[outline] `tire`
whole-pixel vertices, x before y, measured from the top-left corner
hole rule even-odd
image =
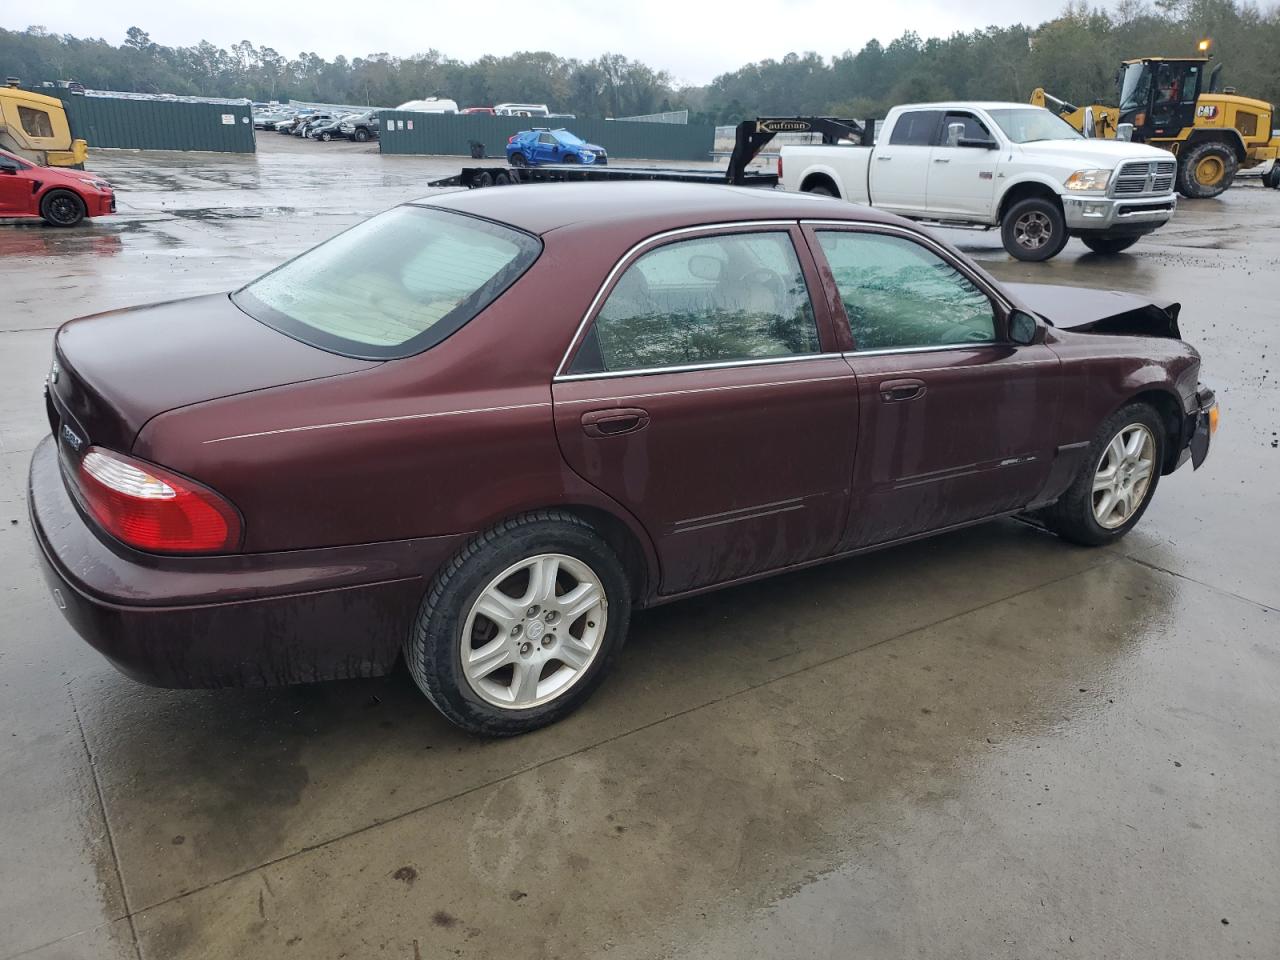
[[[1040,197],[1032,197],[1016,202],[1005,214],[1001,223],[1001,233],[1003,245],[1007,252],[1018,260],[1030,262],[1038,262],[1050,259],[1062,250],[1068,239],[1064,216],[1060,207],[1056,202]]]
[[[362,128],[359,128],[354,131],[353,138],[356,142],[363,143],[369,141],[369,135],[368,131]]]
[[[1068,541],[1082,545],[1097,546],[1113,542],[1127,534],[1139,521],[1150,503],[1158,485],[1167,443],[1165,428],[1157,411],[1146,403],[1136,402],[1124,407],[1106,420],[1098,430],[1079,473],[1069,488],[1057,502],[1041,512],[1040,517],[1046,527]],[[1106,524],[1099,521],[1099,508],[1105,508],[1107,492],[1116,493],[1114,488],[1094,490],[1095,480],[1117,456],[1111,445],[1118,438],[1132,436],[1137,429],[1145,430],[1151,441],[1149,471],[1146,482],[1126,512],[1118,511],[1110,516]],[[1131,492],[1139,490],[1140,480],[1132,480],[1142,472],[1127,474],[1122,467],[1118,477],[1130,476],[1128,488]]]
[[[828,197],[835,197],[838,195],[830,187],[822,183],[818,183],[805,187],[803,191],[810,194]]]
[[[40,213],[45,222],[56,227],[74,227],[83,220],[87,212],[86,206],[82,198],[71,190],[56,189],[48,192],[42,199],[40,205]]]
[[[318,139],[323,142],[330,142],[332,139],[332,134],[326,131],[319,134]]]
[[[1192,147],[1179,158],[1177,181],[1177,189],[1183,196],[1193,199],[1208,199],[1218,196],[1231,186],[1238,168],[1238,163],[1234,151],[1221,142],[1207,141]]]
[[[579,157],[575,154],[565,154],[561,159],[561,164],[576,164],[580,162]]]
[[[479,175],[473,178],[471,185],[473,189],[478,188],[483,188],[492,186],[494,182],[491,174],[487,171],[482,171]]]
[[[518,151],[511,154],[509,158],[510,165],[514,167],[523,167],[527,165],[527,160],[523,153]]]
[[[493,180],[494,186],[503,186],[512,184],[511,176],[507,172],[500,171],[494,176]]]
[[[1275,161],[1270,169],[1263,179],[1264,186],[1275,189],[1280,189],[1280,161]]]
[[[1114,255],[1130,248],[1138,242],[1141,236],[1120,236],[1118,237],[1081,237],[1082,242],[1094,253],[1102,255]]]
[[[515,736],[554,723],[581,706],[603,679],[623,645],[629,625],[631,600],[629,580],[619,558],[589,524],[572,514],[547,509],[505,521],[473,539],[432,581],[404,646],[405,660],[417,685],[446,718],[469,732],[489,736]],[[533,569],[543,578],[553,569],[560,570],[550,583],[562,598],[591,581],[600,597],[594,606],[580,614],[545,609],[555,604],[534,586]],[[463,656],[496,645],[494,652],[464,668]],[[556,658],[557,651],[573,652],[576,668]],[[491,621],[480,607],[498,612]],[[552,688],[538,692],[544,682]]]

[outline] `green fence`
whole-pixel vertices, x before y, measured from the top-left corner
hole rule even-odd
[[[124,148],[166,150],[229,152],[255,152],[255,143],[250,104],[224,104],[72,95],[64,98],[73,135],[86,140],[91,151],[95,148]]]
[[[504,158],[507,139],[516,132],[535,126],[566,127],[584,140],[604,146],[610,158],[665,160],[708,160],[714,141],[714,127],[707,125],[685,125],[587,119],[574,120],[478,115],[427,114],[393,110],[381,111],[381,153],[470,156],[470,141],[484,143],[488,158]]]

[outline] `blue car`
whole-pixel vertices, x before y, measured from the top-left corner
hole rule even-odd
[[[513,166],[534,166],[542,164],[607,164],[607,154],[604,148],[595,144],[588,143],[565,129],[536,128],[518,133],[509,139],[506,149],[508,161]]]

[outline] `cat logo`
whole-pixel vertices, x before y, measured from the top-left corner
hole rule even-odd
[[[1218,113],[1218,107],[1215,105],[1199,105],[1196,109],[1196,118],[1212,119],[1216,117]]]

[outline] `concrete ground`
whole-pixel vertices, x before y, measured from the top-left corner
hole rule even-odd
[[[0,958],[38,958],[645,957],[734,958],[1273,958],[1280,954],[1280,353],[1280,192],[1242,185],[1218,200],[1184,204],[1173,224],[1114,260],[1090,256],[1077,241],[1047,265],[1013,263],[991,233],[952,236],[1000,278],[1121,288],[1182,300],[1184,335],[1204,353],[1204,377],[1224,403],[1223,424],[1205,468],[1166,477],[1139,529],[1113,549],[1077,549],[1017,522],[1003,522],[640,614],[618,670],[584,710],[552,729],[491,743],[462,736],[434,712],[405,676],[268,690],[163,691],[129,682],[75,636],[54,607],[35,569],[25,503],[25,465],[47,427],[40,394],[54,329],[70,316],[232,287],[363,217],[426,191],[426,180],[458,168],[458,159],[382,157],[371,148],[262,139],[256,157],[96,152],[92,165],[120,188],[120,215],[73,230],[0,227],[0,873]]]

